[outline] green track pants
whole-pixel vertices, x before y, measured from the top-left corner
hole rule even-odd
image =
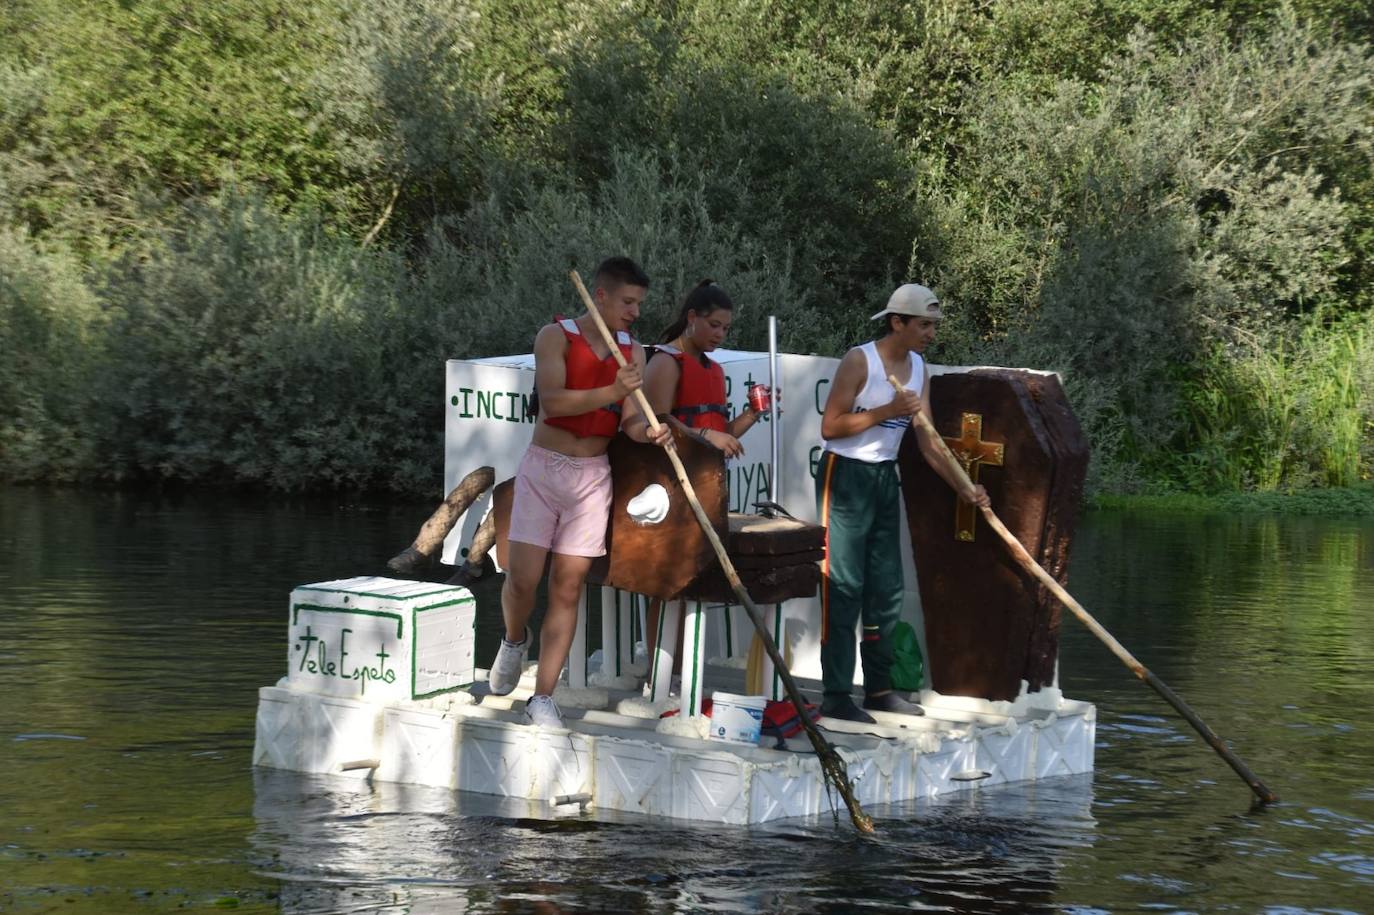
[[[899,485],[895,461],[868,463],[826,452],[822,456],[816,477],[818,517],[827,530],[827,555],[823,562],[821,587],[823,631],[821,655],[825,695],[848,695],[853,689],[856,627],[862,620],[863,636],[860,645],[865,694],[891,690],[892,634],[902,610],[904,581],[899,524]]]

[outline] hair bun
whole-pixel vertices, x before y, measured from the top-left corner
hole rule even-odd
[[[715,285],[715,281],[710,278],[704,278],[697,283],[697,288],[702,288]]]

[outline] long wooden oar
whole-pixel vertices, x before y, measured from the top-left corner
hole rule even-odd
[[[872,819],[865,813],[854,795],[845,764],[834,747],[820,733],[808,715],[804,700],[779,651],[766,629],[762,615],[751,599],[696,494],[684,467],[671,441],[664,447],[683,491],[702,529],[709,541],[737,598],[745,608],[769,655],[819,759],[823,773],[844,800],[852,821],[860,832],[872,834],[875,830]],[[592,300],[577,271],[572,270],[570,276],[609,350],[621,367],[626,366],[626,360]],[[661,427],[642,389],[633,392],[639,407],[654,433]]]
[[[1151,687],[1179,712],[1250,788],[1262,803],[1275,803],[1280,799],[1254,775],[1251,771],[1189,706],[1166,684],[1139,661],[1123,646],[1033,558],[990,507],[981,507],[982,516],[1006,544],[1016,561],[1044,585],[1140,679]],[[922,410],[918,410],[913,417],[923,431],[933,440],[957,478],[969,486],[973,485],[963,468]],[[896,391],[900,392],[906,389],[892,374],[887,379]]]

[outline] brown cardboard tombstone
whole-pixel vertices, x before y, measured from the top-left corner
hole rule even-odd
[[[609,447],[614,493],[608,541],[609,559],[592,568],[587,581],[662,599],[681,597],[711,602],[734,603],[738,599],[727,582],[719,562],[688,503],[663,449],[618,436]],[[823,555],[824,529],[814,525],[787,519],[771,519],[728,512],[728,480],[723,453],[674,430],[677,450],[703,508],[737,568],[742,583],[755,602],[772,603],[815,594],[819,581],[818,559]],[[661,484],[670,494],[669,515],[659,524],[640,524],[631,519],[626,509],[629,501],[651,483]]]
[[[1003,542],[974,509],[961,501],[927,464],[908,431],[898,458],[925,623],[932,688],[941,693],[1006,701],[1015,698],[1024,679],[1032,692],[1054,682],[1061,608],[1051,594],[1015,563]],[[977,481],[986,487],[996,513],[1036,560],[1061,583],[1066,583],[1068,558],[1089,455],[1087,443],[1056,376],[1011,369],[984,369],[932,377],[930,395],[936,428]]]
[[[684,493],[665,451],[656,445],[638,443],[621,434],[612,440],[609,452],[613,477],[613,502],[607,540],[608,558],[604,573],[594,566],[588,580],[618,589],[664,599],[676,596],[706,567],[718,560]],[[697,496],[716,533],[724,542],[727,530],[728,480],[723,452],[687,436],[673,426],[675,446]],[[656,524],[641,524],[630,518],[627,508],[629,501],[654,482],[665,487],[670,497],[668,516]]]

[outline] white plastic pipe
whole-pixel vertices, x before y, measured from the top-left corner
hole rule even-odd
[[[768,327],[770,407],[770,455],[769,500],[779,504],[781,489],[779,477],[780,463],[778,459],[779,451],[778,369],[777,321],[775,316],[769,315]]]

